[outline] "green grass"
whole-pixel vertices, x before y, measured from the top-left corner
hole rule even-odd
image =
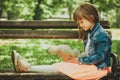
[[[4,42],[4,41],[8,41],[10,43],[7,43],[0,45],[0,69],[4,69],[13,68],[12,62],[11,59],[11,54],[12,50],[16,50],[18,52],[29,62],[34,65],[50,64],[51,64],[62,61],[57,55],[52,55],[48,53],[47,49],[51,46],[61,44],[68,44],[72,47],[70,48],[77,48],[81,51],[83,51],[83,42],[79,42],[76,40],[68,40],[70,39],[65,40],[59,39],[60,40],[50,39],[35,39],[19,40],[10,40],[12,39],[8,40],[9,39],[5,40],[3,39],[4,40],[0,40]],[[118,55],[119,56],[120,49],[119,44],[120,46],[120,41],[114,40],[112,45],[112,49],[114,53],[115,51]]]
[[[118,56],[120,60],[120,40],[113,40],[112,47],[112,52],[115,52]]]

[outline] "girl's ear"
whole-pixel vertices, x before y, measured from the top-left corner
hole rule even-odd
[[[92,22],[94,22],[95,19],[93,15],[90,15],[91,21]]]

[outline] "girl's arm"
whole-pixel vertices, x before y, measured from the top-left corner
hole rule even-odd
[[[99,63],[105,59],[105,57],[110,57],[105,55],[108,54],[109,54],[111,50],[111,39],[107,38],[109,37],[104,36],[104,37],[99,38],[99,40],[97,40],[96,45],[96,53],[95,53],[92,55],[88,57],[79,57],[79,59],[78,59],[80,63],[87,64],[95,64]]]

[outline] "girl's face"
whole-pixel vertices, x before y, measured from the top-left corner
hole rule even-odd
[[[85,31],[92,30],[92,29],[94,25],[95,24],[91,22],[84,18],[78,21],[78,26],[80,27]]]

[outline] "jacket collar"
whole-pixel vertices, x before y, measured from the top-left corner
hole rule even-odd
[[[88,32],[89,35],[90,33],[90,37],[94,34],[100,25],[98,22],[96,22],[91,31],[90,29]]]

